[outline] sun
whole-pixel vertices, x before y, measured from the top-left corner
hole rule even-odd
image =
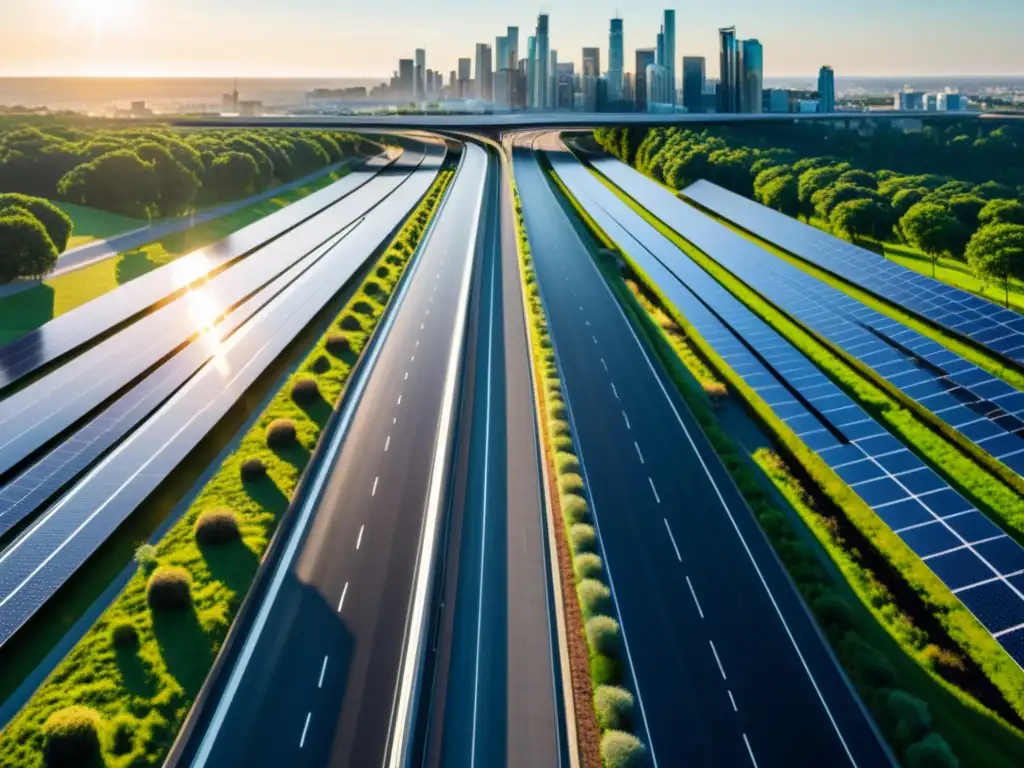
[[[95,34],[101,35],[105,32],[114,32],[123,30],[134,14],[137,3],[132,0],[65,0],[66,7],[76,23],[90,26]]]

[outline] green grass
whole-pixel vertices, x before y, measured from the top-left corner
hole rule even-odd
[[[697,372],[679,356],[666,331],[664,304],[658,307],[653,286],[643,280],[648,293],[638,295],[628,278],[624,280],[610,258],[597,258],[598,265],[637,330],[655,350],[759,520],[804,597],[822,621],[821,599],[839,589],[850,608],[852,628],[893,667],[901,688],[929,704],[934,727],[969,766],[1018,766],[1024,758],[1024,741],[1020,732],[940,676],[942,663],[959,663],[949,638],[939,631],[943,645],[939,646],[902,611],[896,599],[870,569],[861,549],[844,540],[835,520],[817,511],[813,501],[778,456],[761,450],[756,457],[764,473],[759,481],[719,422],[712,405],[693,384],[700,381],[699,371],[710,364],[717,376],[724,378],[770,433],[784,434],[788,429],[681,317],[690,346],[688,356],[700,356]],[[813,566],[787,522],[759,487],[765,475],[772,479],[844,579],[830,578]],[[865,700],[870,698],[874,690],[858,678],[856,667],[850,672]],[[842,649],[842,636],[830,637],[845,665],[849,660],[849,650]],[[561,186],[567,201],[588,221],[589,217]],[[874,515],[861,501],[857,512]],[[607,238],[597,229],[596,236],[607,244]],[[800,442],[791,433],[790,442]],[[859,547],[872,546],[864,540]]]
[[[55,200],[51,202],[69,216],[74,224],[73,233],[66,248],[71,249],[99,239],[105,239],[146,226],[149,222],[75,204]]]
[[[351,368],[369,337],[454,173],[445,170],[377,263],[358,291],[270,402],[234,451],[219,467],[184,514],[155,547],[160,566],[181,567],[191,575],[193,610],[176,614],[152,614],[146,604],[146,573],[141,569],[0,735],[0,764],[30,768],[42,765],[43,725],[53,712],[75,705],[89,705],[103,717],[105,764],[111,768],[158,764],[170,746],[210,668],[323,427],[345,387]],[[193,531],[200,515],[213,510],[231,510],[238,519],[241,539],[235,543],[200,549]],[[276,451],[267,448],[265,430],[270,423],[284,417],[296,425],[298,440],[294,447]],[[348,331],[351,351],[339,359],[326,351],[326,337],[351,315],[359,315],[361,330]],[[316,379],[322,399],[299,406],[291,398],[291,385],[299,378]],[[112,627],[130,623],[137,629],[138,645],[136,649],[115,649],[111,642]],[[244,484],[239,475],[242,462],[257,457],[267,466],[267,478]],[[115,728],[133,732],[129,750],[112,751]],[[364,290],[371,279],[385,290],[371,298]]]
[[[215,242],[262,218],[335,182],[349,173],[349,167],[342,167],[286,192],[198,226],[178,232],[139,248],[65,274],[52,277],[23,291],[0,298],[0,346],[7,345],[51,320],[159,267],[166,265],[191,252]]]

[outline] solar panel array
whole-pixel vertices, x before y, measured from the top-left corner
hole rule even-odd
[[[324,213],[313,218],[196,288],[144,317],[6,399],[0,402],[0,476],[84,417],[138,377],[146,374],[207,326],[212,326],[218,316],[243,302],[333,237],[377,204],[409,177],[407,172],[380,175]]]
[[[787,262],[770,256],[764,249],[688,205],[615,159],[600,159],[594,165],[661,220],[666,222],[694,245],[793,318],[860,361],[958,432],[1020,475],[1024,475],[1024,394],[921,334],[867,306]]]
[[[270,303],[266,309],[227,341],[215,360],[209,362],[138,429],[105,458],[0,555],[0,647],[21,627],[197,445],[261,374],[367,260],[368,256],[389,237],[436,178],[439,162],[430,161],[391,196],[386,204],[375,209],[355,231]]]
[[[556,172],[602,228],[661,291],[714,350],[812,450],[816,452],[893,531],[917,554],[994,636],[1018,664],[1024,665],[1024,549],[967,501],[835,385],[813,363],[611,193],[572,158],[550,155]]]
[[[228,265],[335,204],[376,177],[389,163],[384,157],[378,157],[331,185],[247,226],[216,243],[187,255],[131,281],[130,285],[122,286],[50,321],[17,341],[0,348],[0,391],[29,374],[78,348],[212,272]],[[422,152],[405,152],[395,163],[396,168],[408,168],[422,157]]]
[[[880,296],[989,347],[1019,362],[1024,362],[1024,316],[955,287],[949,286],[879,256],[872,252],[824,232],[706,181],[701,180],[683,190],[683,194],[708,209],[773,244]]]

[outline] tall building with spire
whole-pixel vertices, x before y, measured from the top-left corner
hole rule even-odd
[[[662,45],[664,61],[657,62],[666,68],[669,94],[669,104],[675,105],[677,100],[676,95],[677,86],[676,73],[676,24],[675,9],[665,9],[663,16],[663,38]]]
[[[534,106],[538,109],[547,109],[550,105],[548,100],[549,88],[549,65],[550,53],[549,30],[549,18],[547,14],[540,14],[537,21],[536,34],[536,59],[534,67],[535,75],[535,81],[532,85],[534,93]]]
[[[623,21],[618,15],[610,20],[609,45],[609,67],[607,75],[609,100],[618,100],[622,98],[624,65],[623,32]]]
[[[740,78],[739,59],[739,50],[735,27],[728,27],[719,29],[720,43],[720,73],[717,97],[717,108],[719,112],[728,113],[739,113],[739,82]]]

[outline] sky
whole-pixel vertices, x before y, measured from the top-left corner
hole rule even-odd
[[[765,76],[811,76],[824,64],[831,64],[840,76],[955,74],[1024,74],[1024,0],[711,0],[673,4],[660,0],[630,0],[619,7],[617,0],[542,0],[540,5],[479,0],[111,0],[0,0],[0,77],[69,75],[104,76],[387,77],[417,46],[427,49],[427,67],[449,73],[459,57],[472,57],[476,42],[493,43],[508,25],[519,25],[521,57],[540,11],[550,15],[551,45],[563,60],[579,61],[582,46],[601,46],[603,70],[607,68],[608,20],[618,11],[623,19],[627,70],[632,70],[633,49],[654,46],[663,7],[675,7],[677,19],[677,55],[707,56],[709,77],[717,73],[717,27],[735,25],[740,38],[758,38],[764,46]]]

